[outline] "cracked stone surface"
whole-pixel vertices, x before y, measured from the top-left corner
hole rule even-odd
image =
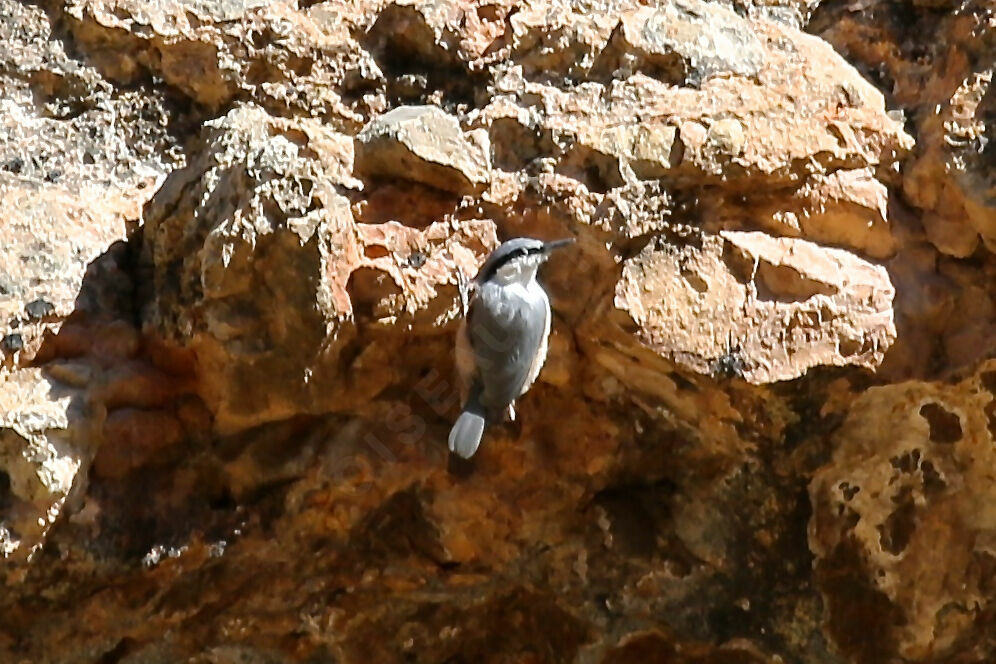
[[[46,663],[592,662],[981,664],[996,658],[992,470],[996,415],[996,276],[991,189],[993,18],[987,3],[638,0],[327,0],[323,2],[235,2],[208,0],[0,0],[0,536],[0,661]],[[518,235],[578,239],[540,272],[555,311],[547,363],[510,424],[492,426],[470,468],[450,464],[444,440],[460,406],[452,359],[461,285],[501,240]]]

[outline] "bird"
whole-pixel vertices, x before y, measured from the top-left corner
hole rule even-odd
[[[548,295],[537,279],[537,271],[555,250],[573,243],[574,237],[546,242],[529,237],[517,237],[504,242],[488,256],[473,281],[468,304],[456,339],[456,367],[460,382],[463,407],[449,434],[449,450],[465,460],[476,453],[487,425],[504,418],[515,419],[514,402],[532,386],[545,362],[551,323],[551,309]]]

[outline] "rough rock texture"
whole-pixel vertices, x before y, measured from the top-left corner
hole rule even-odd
[[[986,662],[996,659],[996,522],[991,519],[996,458],[996,212],[992,211],[993,9],[983,2],[630,1],[336,0],[304,2],[0,0],[0,569],[0,661],[36,663],[535,662],[827,663]],[[447,459],[445,438],[459,407],[453,371],[453,337],[462,309],[458,287],[504,237],[578,238],[542,271],[555,311],[548,362],[512,424],[494,426],[469,468]]]
[[[903,191],[909,202],[924,212],[920,216],[927,238],[944,254],[968,258],[981,241],[992,251],[996,248],[996,207],[993,156],[995,149],[992,118],[996,115],[996,92],[991,91],[996,45],[993,38],[994,21],[993,8],[988,2],[928,3],[914,13],[892,2],[862,2],[862,11],[847,10],[841,5],[827,7],[814,26],[829,40],[871,70],[885,92],[918,129],[917,147],[903,181]]]
[[[991,636],[972,633],[971,626],[977,615],[992,612],[993,565],[996,561],[996,515],[993,511],[996,488],[992,481],[996,443],[996,360],[983,363],[976,375],[953,385],[906,383],[871,388],[852,403],[844,423],[835,434],[832,461],[816,473],[810,488],[814,512],[809,539],[817,560],[816,573],[831,610],[829,628],[866,656],[888,656],[893,648],[908,659],[922,659],[938,652],[986,647]],[[874,617],[879,644],[861,643],[853,638],[848,607],[859,594],[879,603],[884,611]]]

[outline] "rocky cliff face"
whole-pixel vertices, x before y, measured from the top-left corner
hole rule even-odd
[[[524,662],[834,663],[987,662],[996,658],[996,204],[994,196],[996,13],[990,2],[910,2],[451,0],[284,2],[0,0],[0,579],[0,661],[33,663]],[[460,309],[457,286],[504,237],[579,238],[543,270],[555,313],[548,363],[511,424],[493,428],[469,470],[450,467],[444,440],[458,409],[452,350]]]

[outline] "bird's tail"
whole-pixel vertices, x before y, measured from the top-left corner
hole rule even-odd
[[[486,412],[480,402],[480,386],[474,385],[460,415],[451,429],[448,440],[450,450],[464,459],[468,459],[474,455],[480,444],[486,424]]]

